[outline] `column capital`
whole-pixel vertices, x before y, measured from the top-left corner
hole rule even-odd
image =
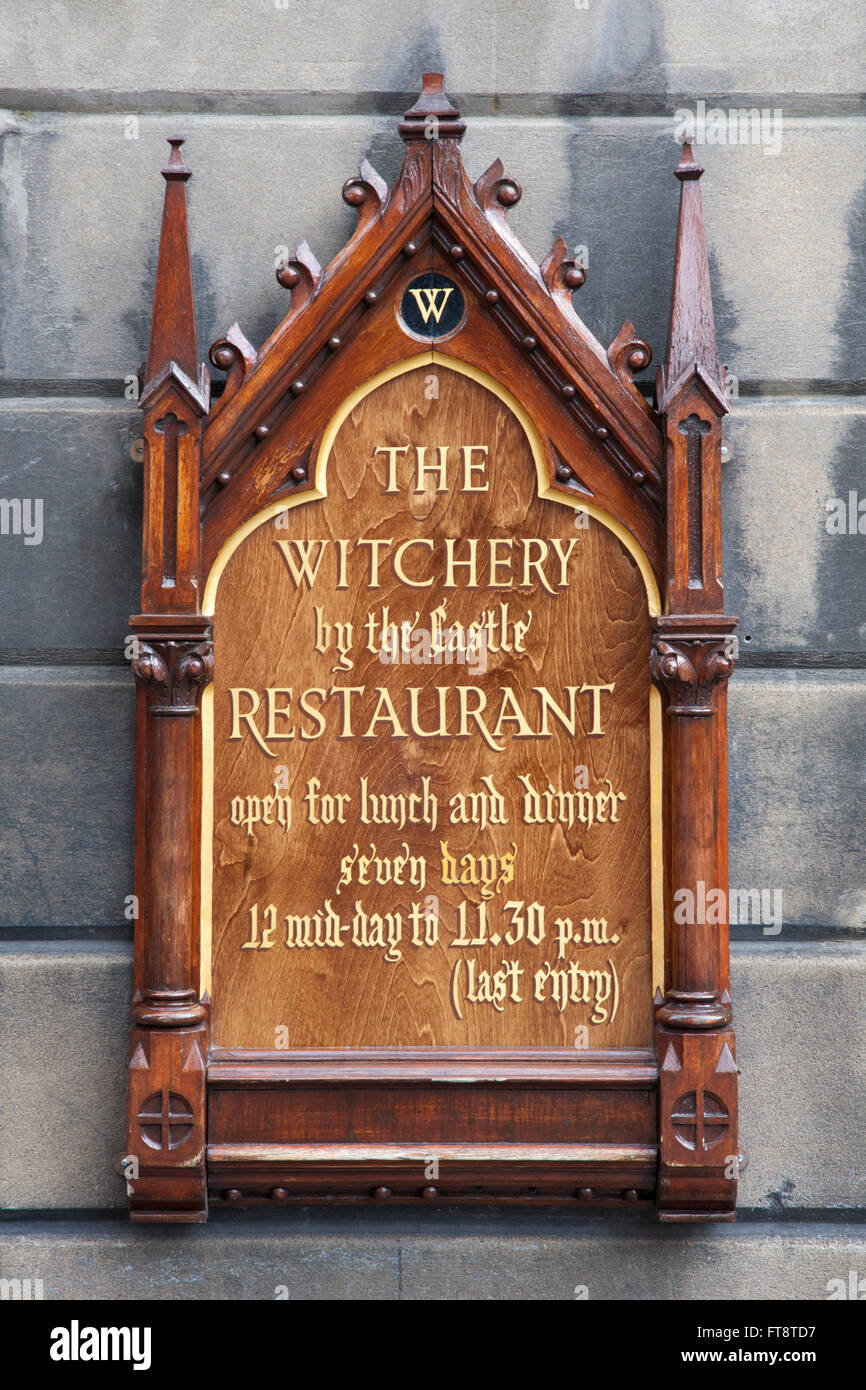
[[[149,714],[183,716],[197,714],[203,689],[213,677],[213,631],[205,620],[198,618],[181,626],[176,619],[161,621],[153,615],[140,620],[133,619],[134,648],[132,666],[136,680],[143,685],[147,693]]]
[[[707,717],[712,715],[715,688],[725,684],[733,673],[737,640],[732,636],[738,620],[724,615],[697,615],[685,617],[675,616],[660,619],[653,631],[650,661],[652,679],[668,696],[667,713],[672,716]]]

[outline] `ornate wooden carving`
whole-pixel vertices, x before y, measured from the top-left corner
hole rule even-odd
[[[733,669],[735,619],[723,615],[720,483],[721,419],[727,410],[724,376],[717,354],[699,181],[702,172],[687,144],[675,174],[681,183],[681,202],[667,356],[657,378],[657,396],[665,437],[667,559],[666,564],[666,611],[654,633],[651,669],[665,700],[667,851],[668,856],[666,980],[664,999],[657,1009],[661,1131],[658,1205],[662,1219],[699,1219],[702,1214],[733,1213],[736,1190],[736,1075],[728,982],[727,911],[715,920],[678,921],[673,909],[673,894],[717,892],[727,904],[726,683]],[[726,1143],[689,1150],[682,1137],[683,1097],[693,1097],[699,1113],[706,1104],[720,1106],[727,1115]]]
[[[209,357],[212,365],[226,373],[226,380],[222,394],[212,405],[209,418],[214,418],[240,388],[255,365],[258,357],[255,351],[236,322],[228,331],[225,337],[214,342],[209,349]]]
[[[138,641],[133,659],[133,674],[144,684],[147,695],[149,714],[196,714],[199,707],[201,689],[211,677],[213,665],[213,647],[210,633],[202,642],[188,637],[170,637],[161,632],[159,638],[153,637],[150,643]]]
[[[199,1221],[207,1218],[207,1196],[205,1176],[205,1102],[207,1030],[204,1024],[181,1031],[134,1027],[131,1037],[128,1100],[128,1153],[138,1161],[128,1182],[133,1220],[140,1221]]]
[[[652,352],[627,321],[606,350],[576,315],[572,298],[587,276],[559,237],[539,267],[515,238],[506,219],[522,192],[497,159],[473,184],[459,156],[464,124],[436,74],[426,74],[420,96],[399,125],[406,156],[393,189],[365,162],[342,190],[358,221],[349,242],[324,270],[304,242],[276,274],[291,296],[288,313],[257,352],[235,323],[210,349],[210,363],[227,377],[215,403],[196,342],[180,137],[170,141],[150,352],[143,391],[145,516],[141,612],[133,621],[138,702],[137,896],[140,902],[129,1092],[129,1151],[140,1163],[131,1185],[131,1214],[138,1220],[201,1220],[208,1201],[282,1203],[299,1200],[538,1200],[616,1204],[655,1201],[664,1220],[730,1219],[736,1194],[736,1084],[725,921],[679,925],[673,895],[702,883],[727,891],[725,686],[733,667],[733,619],[724,616],[721,574],[720,451],[726,385],[716,350],[697,166],[687,146],[677,170],[681,198],[669,341],[651,405],[634,382]],[[202,957],[202,694],[213,674],[213,639],[204,589],[225,544],[252,516],[314,495],[322,443],[339,407],[376,375],[433,358],[496,383],[531,418],[550,492],[614,520],[645,560],[647,584],[662,596],[645,654],[664,709],[660,780],[664,846],[664,981],[654,1009],[654,1046],[583,1049],[530,1046],[260,1050],[212,1044],[210,997]],[[446,334],[421,340],[400,322],[401,295],[421,272],[448,277],[462,296],[464,315]],[[424,1172],[431,1144],[442,1158],[443,1173],[435,1180]]]
[[[666,629],[660,624],[655,633],[651,657],[652,676],[668,695],[667,711],[669,715],[712,717],[714,690],[717,685],[728,680],[733,671],[734,660],[727,652],[728,640],[717,633],[685,632],[678,628]]]

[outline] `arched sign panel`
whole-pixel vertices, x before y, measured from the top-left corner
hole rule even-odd
[[[472,185],[458,153],[464,126],[434,74],[400,126],[406,159],[392,190],[366,162],[342,193],[359,218],[353,237],[324,272],[304,243],[276,275],[291,295],[290,311],[258,351],[235,323],[208,353],[225,380],[217,396],[197,355],[180,138],[171,140],[151,344],[144,388],[145,506],[142,612],[132,619],[138,696],[136,897],[140,900],[128,1091],[131,1216],[138,1221],[203,1221],[210,1203],[509,1201],[655,1206],[664,1220],[731,1219],[736,1195],[737,1095],[725,916],[687,908],[726,899],[725,700],[735,622],[722,611],[719,468],[725,379],[716,355],[697,167],[687,147],[676,171],[682,187],[669,346],[651,405],[633,379],[652,354],[628,321],[605,349],[578,318],[571,298],[586,276],[559,238],[538,267],[505,223],[521,189],[497,161]]]
[[[340,413],[304,505],[260,515],[227,542],[208,581],[204,607],[214,615],[215,675],[205,704],[205,820],[214,835],[203,888],[212,941],[213,1044],[268,1049],[280,1038],[293,1048],[650,1046],[652,1035],[652,743],[660,722],[647,657],[656,586],[626,532],[574,499],[551,498],[525,427],[494,386],[431,355],[410,370],[387,376]]]

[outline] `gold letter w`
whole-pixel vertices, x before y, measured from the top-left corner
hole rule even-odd
[[[428,287],[410,289],[411,293],[415,299],[424,323],[427,324],[432,313],[436,323],[440,322],[442,314],[453,286],[432,288]],[[442,296],[441,304],[437,307],[439,296]],[[426,307],[421,297],[426,297]]]

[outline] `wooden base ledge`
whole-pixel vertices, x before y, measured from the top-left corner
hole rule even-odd
[[[567,1144],[563,1145],[511,1144],[261,1144],[212,1144],[206,1153],[212,1201],[219,1204],[283,1204],[294,1201],[435,1200],[446,1202],[498,1201],[522,1202],[542,1201],[618,1204],[649,1203],[654,1199],[658,1156],[655,1145]]]
[[[654,1052],[648,1049],[591,1050],[555,1049],[367,1049],[290,1050],[286,1052],[212,1049],[208,1062],[207,1077],[209,1088],[266,1087],[309,1085],[343,1086],[395,1082],[423,1085],[451,1083],[460,1084],[574,1086],[652,1089],[658,1084],[658,1067]]]

